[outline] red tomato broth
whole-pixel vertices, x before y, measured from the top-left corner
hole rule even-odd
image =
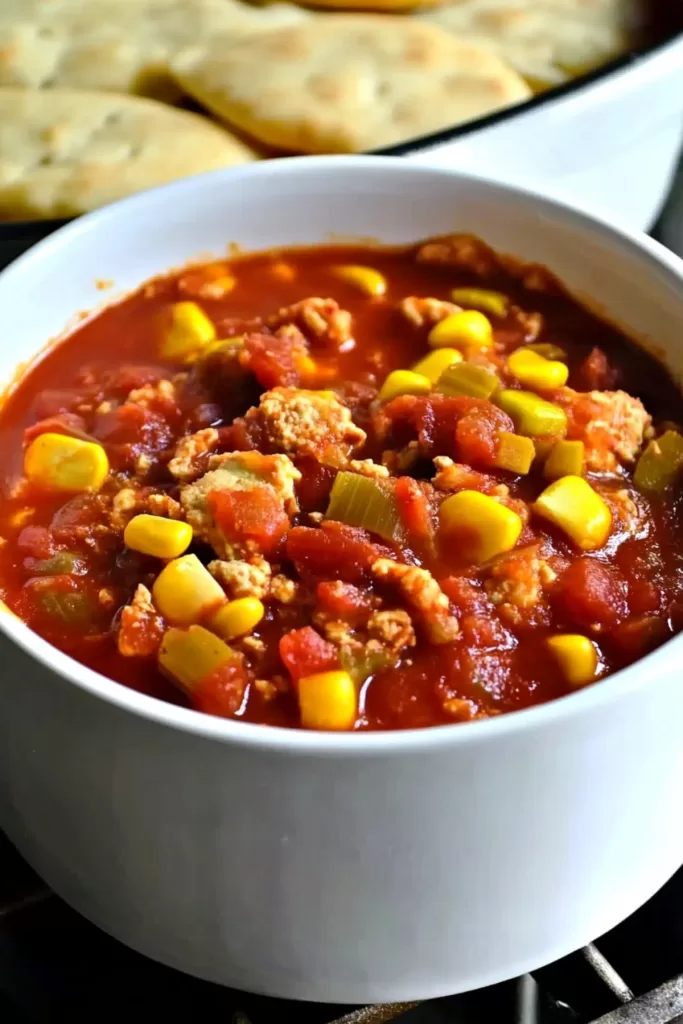
[[[238,284],[223,299],[192,295],[197,275],[174,274],[156,281],[77,327],[25,373],[0,410],[0,430],[5,454],[0,511],[0,584],[5,602],[39,634],[86,665],[127,686],[182,705],[193,701],[159,672],[155,659],[123,656],[116,645],[121,613],[139,583],[150,588],[163,563],[124,548],[121,534],[107,529],[110,496],[132,483],[175,499],[179,488],[166,466],[179,438],[209,425],[219,428],[219,453],[258,447],[261,428],[241,419],[264,390],[247,371],[241,386],[195,367],[171,401],[125,402],[130,391],[189,369],[160,359],[160,326],[170,302],[196,300],[224,338],[242,333],[240,327],[311,296],[332,296],[351,314],[355,347],[342,351],[310,334],[305,336],[322,377],[309,386],[336,390],[369,437],[353,458],[380,461],[383,452],[418,434],[405,424],[382,440],[374,427],[372,399],[389,371],[407,368],[427,353],[426,327],[416,328],[396,307],[405,295],[427,296],[448,301],[453,287],[478,286],[503,292],[521,309],[543,315],[541,341],[558,344],[566,351],[570,386],[578,390],[618,388],[641,398],[656,423],[681,418],[681,396],[661,365],[612,327],[583,310],[553,284],[543,291],[525,288],[518,275],[494,264],[483,277],[468,267],[417,262],[414,250],[329,247],[241,257],[228,264]],[[418,643],[361,682],[356,729],[397,729],[441,724],[509,711],[550,700],[570,691],[544,645],[557,632],[584,633],[599,644],[601,677],[628,664],[679,630],[683,619],[682,501],[678,483],[660,498],[635,494],[629,465],[615,481],[598,481],[635,496],[645,527],[625,540],[618,523],[604,548],[583,554],[563,533],[531,513],[516,549],[541,545],[558,578],[517,622],[504,617],[485,589],[490,568],[466,564],[462,551],[447,551],[435,543],[439,504],[428,488],[435,469],[426,455],[398,476],[397,497],[407,537],[403,546],[336,523],[322,529],[308,514],[324,512],[336,470],[307,454],[292,459],[303,476],[295,485],[301,511],[288,523],[263,500],[257,540],[278,571],[298,583],[296,599],[289,604],[265,600],[266,614],[252,634],[263,643],[257,657],[246,648],[247,682],[243,701],[236,700],[226,674],[216,673],[216,694],[203,690],[193,703],[198,709],[266,724],[298,726],[294,631],[315,631],[321,642],[302,659],[317,671],[337,666],[320,615],[339,613],[354,631],[376,597],[378,607],[406,609],[412,617]],[[15,492],[22,473],[23,434],[45,418],[49,430],[94,438],[104,446],[114,473],[100,495],[55,495],[30,484]],[[379,557],[398,558],[402,564],[424,565],[441,584],[461,628],[457,640],[430,644],[425,625],[395,587],[373,577],[369,567]],[[538,468],[520,477],[490,467],[494,436],[471,415],[434,431],[434,454],[470,455],[472,470],[494,485],[505,483],[511,499],[529,504],[546,484]],[[35,577],[35,560],[47,560],[56,550],[75,554],[79,572],[56,584],[81,595],[82,608],[68,623],[50,616],[36,596],[52,577]],[[385,275],[389,285],[384,298],[369,298],[337,277],[331,268],[341,263],[371,265]],[[214,499],[217,520],[243,537],[244,490]],[[509,352],[524,342],[524,332],[512,314],[493,321],[495,339]],[[291,281],[272,274],[279,260],[295,269]],[[206,563],[215,555],[197,539],[191,548]],[[506,430],[506,415],[494,408],[490,423]],[[327,584],[342,580],[350,589],[333,595]],[[353,587],[359,587],[358,609],[353,608]]]

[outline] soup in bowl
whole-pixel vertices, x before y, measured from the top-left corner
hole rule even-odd
[[[554,959],[605,931],[651,895],[681,863],[683,835],[668,814],[682,777],[679,698],[681,396],[677,382],[683,284],[678,261],[655,245],[551,202],[488,182],[390,160],[325,158],[271,164],[197,178],[113,206],[59,232],[0,275],[4,372],[13,379],[0,415],[4,454],[0,562],[6,666],[2,678],[2,827],[52,886],[91,920],[150,956],[212,980],[281,996],[348,1002],[426,997],[490,984]],[[45,348],[69,318],[96,307]],[[116,294],[102,307],[101,281],[113,281]]]

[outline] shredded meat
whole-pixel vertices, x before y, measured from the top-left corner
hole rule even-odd
[[[264,428],[270,448],[299,457],[307,455],[329,460],[336,465],[344,464],[350,453],[366,441],[366,433],[353,423],[349,409],[331,391],[311,391],[293,388],[277,387],[263,394],[258,408],[251,409],[245,418],[245,422],[256,421]]]
[[[489,579],[484,582],[485,590],[492,603],[497,607],[499,615],[511,624],[519,626],[525,623],[533,625],[539,624],[531,614],[543,597],[543,588],[556,580],[556,574],[547,561],[541,558],[537,544],[525,548],[521,548],[501,557],[491,566]]]
[[[369,459],[362,460],[350,460],[346,467],[348,470],[370,478],[381,479],[389,478],[389,471],[386,466],[378,464]]]
[[[168,468],[171,474],[178,479],[185,482],[193,480],[200,476],[203,470],[203,461],[202,457],[215,448],[218,442],[218,432],[215,428],[209,427],[192,434],[181,437],[176,446],[173,457],[168,464]]]
[[[268,593],[271,580],[271,567],[263,557],[255,556],[249,561],[239,559],[229,560],[213,560],[208,565],[208,569],[225,590],[229,597],[233,599],[245,597],[264,598]]]
[[[427,325],[432,326],[454,313],[461,311],[461,307],[453,303],[435,298],[410,296],[401,300],[399,304],[399,310],[411,323],[418,327]]]
[[[148,657],[156,654],[164,634],[164,623],[154,608],[150,591],[140,583],[137,587],[131,603],[123,608],[117,642],[119,653],[127,657]]]
[[[634,496],[625,489],[602,489],[601,494],[609,506],[612,514],[611,545],[636,537],[643,538],[647,536],[650,524],[646,509],[638,504]]]
[[[329,298],[311,297],[282,308],[266,320],[267,326],[274,329],[287,325],[296,325],[308,336],[337,348],[346,347],[352,340],[352,318],[349,312],[340,308],[336,300]]]
[[[474,271],[479,276],[486,277],[499,268],[499,262],[494,252],[484,243],[472,236],[466,235],[453,235],[422,244],[418,249],[416,255],[417,262],[430,264],[450,266]]]
[[[280,604],[287,605],[291,604],[298,598],[300,590],[300,586],[297,582],[282,574],[276,574],[272,579],[268,596]]]
[[[396,585],[406,601],[419,616],[430,640],[435,643],[445,643],[454,639],[459,631],[457,619],[451,614],[448,599],[437,582],[427,570],[399,563],[389,558],[379,558],[371,565],[371,573],[376,580]]]
[[[629,464],[634,462],[650,429],[651,419],[640,400],[622,391],[593,391],[585,393],[576,392],[569,388],[563,388],[557,393],[556,401],[565,407],[568,415],[568,438],[584,441],[586,466],[589,471],[608,473],[616,471],[620,463]]]

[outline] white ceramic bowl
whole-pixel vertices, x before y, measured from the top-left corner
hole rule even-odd
[[[116,937],[156,959],[208,979],[279,996],[341,1002],[416,999],[487,985],[549,962],[603,933],[651,896],[683,861],[683,818],[678,811],[683,781],[683,693],[679,671],[683,641],[675,640],[617,676],[555,703],[482,722],[403,733],[330,735],[271,729],[207,717],[134,693],[73,662],[5,613],[0,618],[5,639],[0,680],[0,824],[39,873],[75,908]],[[275,161],[189,180],[136,197],[85,218],[50,237],[0,275],[1,372],[6,378],[76,312],[102,302],[94,280],[112,278],[123,291],[201,252],[221,253],[230,240],[249,248],[320,242],[341,231],[397,244],[452,230],[474,231],[500,250],[550,266],[578,294],[590,297],[632,333],[662,345],[675,372],[683,370],[683,275],[681,262],[653,243],[524,192],[399,160],[342,157]]]

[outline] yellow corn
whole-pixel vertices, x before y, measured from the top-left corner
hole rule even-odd
[[[352,265],[344,265],[333,268],[337,277],[354,286],[367,295],[373,297],[380,297],[386,294],[387,288],[386,278],[378,271],[371,267]]]
[[[675,430],[668,430],[657,438],[652,440],[640,456],[634,472],[634,483],[641,491],[659,492],[663,491],[675,481],[683,467],[683,436]]]
[[[524,435],[534,437],[562,437],[567,431],[567,416],[562,408],[543,399],[532,392],[508,389],[498,392],[495,401],[513,419],[517,431]]]
[[[566,351],[558,345],[551,343],[531,343],[525,346],[525,350],[534,352],[550,360],[564,360],[568,357]]]
[[[258,624],[264,616],[265,609],[261,601],[253,597],[244,597],[227,602],[212,615],[209,623],[212,629],[222,637],[227,640],[250,633]]]
[[[577,476],[582,476],[584,471],[584,442],[562,440],[555,443],[551,449],[544,466],[544,476],[550,480],[555,480],[568,475]]]
[[[437,348],[446,346],[451,347],[469,347],[485,349],[490,347],[493,343],[493,333],[491,323],[484,314],[476,310],[468,310],[451,314],[434,326],[429,333],[427,340],[430,347]]]
[[[69,436],[55,433],[44,433],[35,438],[26,451],[24,459],[24,471],[27,478],[33,483],[50,490],[65,491],[97,491],[102,485],[109,471],[108,458],[103,448],[98,444]]]
[[[563,477],[550,484],[541,494],[533,506],[535,512],[560,528],[583,550],[592,550],[602,547],[609,536],[612,520],[610,509],[603,499],[584,478],[572,475]]]
[[[556,635],[548,639],[546,643],[566,681],[570,686],[579,687],[595,681],[599,660],[595,645],[585,636],[578,634]]]
[[[487,399],[496,391],[500,383],[496,375],[482,367],[463,362],[450,367],[439,378],[436,389],[440,393],[449,396],[466,396]]]
[[[187,523],[147,514],[142,514],[132,517],[124,530],[124,542],[127,547],[146,555],[166,559],[177,558],[185,552],[191,543],[193,535],[192,528]]]
[[[468,309],[472,308],[486,312],[502,318],[506,316],[509,305],[509,299],[505,294],[489,290],[471,287],[455,288],[451,293],[452,298],[454,302]]]
[[[320,730],[343,731],[352,729],[355,722],[357,710],[357,697],[355,685],[350,674],[344,671],[331,671],[300,678],[298,685],[298,696],[302,725],[306,728]]]
[[[499,447],[494,461],[497,468],[522,475],[528,473],[536,453],[534,443],[530,438],[507,432],[501,432],[499,436]]]
[[[163,638],[158,657],[159,665],[162,671],[173,678],[182,688],[189,692],[203,679],[237,656],[222,639],[200,625],[192,625],[187,629],[169,628]]]
[[[401,395],[428,395],[431,390],[431,382],[427,377],[409,370],[397,370],[390,373],[385,380],[379,393],[378,397],[380,401],[387,402]]]
[[[161,357],[170,361],[178,361],[194,355],[216,339],[216,330],[210,319],[196,303],[191,301],[182,301],[173,304],[170,311],[170,322],[166,329],[160,352]]]
[[[525,348],[520,348],[510,355],[507,362],[509,372],[523,385],[540,390],[551,390],[562,386],[566,383],[569,371],[567,366],[563,362],[548,359],[538,353]]]
[[[463,361],[462,353],[456,349],[445,347],[435,350],[421,359],[411,368],[413,372],[428,378],[432,385],[435,385],[443,373],[450,367]]]
[[[481,563],[512,549],[519,538],[522,528],[522,521],[519,515],[490,496],[471,490],[463,490],[446,499],[439,508],[440,537],[459,542],[470,560]]]
[[[188,625],[196,623],[218,607],[226,600],[224,591],[193,553],[175,559],[165,566],[155,581],[152,590],[154,604],[163,617],[175,625]]]

